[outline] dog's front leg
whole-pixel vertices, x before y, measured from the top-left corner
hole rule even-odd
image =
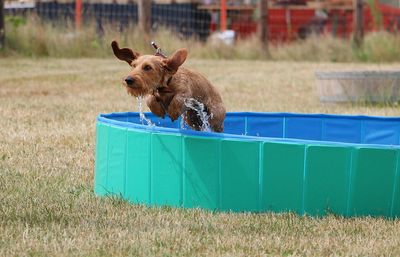
[[[153,114],[154,114],[160,117],[164,118],[165,114],[166,116],[166,112],[165,110],[161,104],[154,95],[149,95],[146,100],[146,103],[149,108]]]
[[[170,104],[168,107],[168,114],[170,117],[172,121],[174,121],[178,119],[180,115],[181,115],[185,112],[186,108],[184,103],[185,101],[188,97],[184,95],[175,95]]]

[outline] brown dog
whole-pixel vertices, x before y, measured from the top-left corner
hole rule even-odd
[[[192,107],[202,108],[209,118],[209,123],[212,130],[216,132],[222,132],[226,111],[220,95],[207,79],[197,72],[181,67],[187,57],[187,50],[183,49],[177,50],[171,57],[167,58],[161,54],[151,55],[142,55],[127,48],[120,49],[117,42],[113,41],[111,44],[115,56],[119,59],[127,62],[133,68],[125,79],[125,85],[128,93],[134,96],[147,96],[146,102],[151,111],[157,116],[162,117],[169,115],[172,121],[177,120],[182,113],[186,122],[189,126],[196,130],[200,130],[204,125],[198,112]]]

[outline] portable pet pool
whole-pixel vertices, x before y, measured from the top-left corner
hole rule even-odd
[[[332,214],[347,216],[383,216],[391,218],[400,217],[400,175],[399,168],[400,118],[278,113],[228,113],[225,122],[225,130],[223,134],[193,131],[189,129],[180,129],[180,122],[160,119],[149,113],[146,114],[157,126],[142,125],[138,113],[113,113],[97,116],[97,129],[95,179],[95,193],[102,196],[117,195],[131,202],[154,206],[170,206],[227,211],[276,212],[292,212],[317,216]]]

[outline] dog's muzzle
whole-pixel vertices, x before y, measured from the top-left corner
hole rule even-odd
[[[129,76],[125,79],[125,81],[127,86],[133,88],[135,87],[135,79],[133,77]]]

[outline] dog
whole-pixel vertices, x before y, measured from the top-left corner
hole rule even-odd
[[[163,118],[167,115],[174,121],[182,115],[189,126],[195,130],[202,130],[205,125],[199,114],[199,110],[205,112],[211,129],[215,132],[223,132],[226,112],[221,96],[213,85],[203,76],[199,73],[181,66],[186,60],[188,53],[186,49],[179,49],[169,57],[167,57],[157,51],[156,55],[141,55],[129,48],[120,48],[117,41],[112,41],[111,45],[115,56],[120,60],[125,61],[132,67],[130,71],[123,81],[129,95],[136,96],[145,96],[147,105],[153,114]]]

